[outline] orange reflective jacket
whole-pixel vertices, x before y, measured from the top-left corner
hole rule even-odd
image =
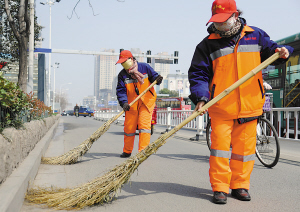
[[[213,53],[215,57],[212,62],[214,75],[209,87],[211,98],[213,98],[218,95],[261,63],[260,53],[260,49],[258,45],[241,45],[237,44],[234,48],[232,53],[226,54],[227,49],[221,49]],[[264,95],[262,73],[260,72],[247,81],[225,97],[214,105],[209,108],[210,116],[221,116],[224,118],[231,118],[236,119],[242,117],[247,117],[258,116],[262,114],[262,108],[265,100]],[[254,31],[251,27],[245,26],[241,34],[240,40],[244,37],[245,33]],[[218,39],[214,33],[207,39]],[[225,55],[220,57],[219,55]]]
[[[218,34],[212,33],[201,42],[196,48],[189,71],[189,78],[191,95],[188,97],[196,104],[200,101],[208,101],[222,92],[257,66],[263,61],[270,57],[280,45],[270,39],[268,35],[261,29],[247,26],[242,18],[243,28],[240,34],[234,38],[221,38]],[[210,117],[221,117],[225,119],[233,119],[257,116],[262,115],[262,108],[265,100],[263,84],[262,73],[260,72],[243,84],[237,88],[221,100],[209,108]],[[294,50],[290,47],[284,46],[291,52]],[[285,62],[283,60],[278,62]]]

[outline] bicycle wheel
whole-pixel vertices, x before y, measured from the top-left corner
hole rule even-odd
[[[209,118],[206,128],[206,137],[207,145],[209,149],[210,151],[211,149],[211,132],[210,134],[211,130],[211,123]]]
[[[280,148],[278,136],[276,131],[274,127],[269,120],[266,119],[262,117],[258,119],[257,130],[257,132],[256,155],[261,163],[266,167],[270,168],[275,166],[278,162],[280,155]]]

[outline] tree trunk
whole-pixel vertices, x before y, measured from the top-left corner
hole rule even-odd
[[[19,4],[18,19],[19,26],[17,27],[15,21],[12,16],[10,10],[9,3],[11,3],[7,0],[5,0],[5,9],[10,26],[18,42],[19,48],[19,68],[18,83],[22,91],[27,92],[27,77],[28,73],[27,66],[27,50],[29,37],[30,21],[28,15],[28,0],[20,0]]]
[[[19,44],[20,55],[19,60],[19,69],[18,82],[20,89],[26,93],[27,89],[27,80],[28,76],[27,63],[27,51],[28,41],[28,37],[26,36],[21,35],[21,38]]]

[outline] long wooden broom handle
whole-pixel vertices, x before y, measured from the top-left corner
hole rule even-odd
[[[158,82],[156,80],[146,89],[135,99],[128,105],[131,106],[137,101],[145,94]],[[117,120],[124,112],[124,110],[122,110],[119,114],[114,117],[114,120]]]
[[[270,57],[251,71],[226,89],[221,93],[206,104],[201,108],[201,111],[197,111],[195,112],[190,116],[174,128],[176,132],[199,115],[204,111],[210,107],[223,98],[235,89],[248,80],[255,75],[260,71],[265,68],[279,58],[279,52],[278,52],[276,53],[275,53]],[[169,131],[170,135],[172,135],[170,134],[173,130]]]

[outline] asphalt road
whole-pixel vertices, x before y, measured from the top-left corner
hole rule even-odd
[[[132,176],[129,183],[125,185],[118,194],[118,198],[110,203],[86,208],[80,211],[86,211],[135,212],[143,212],[212,211],[241,211],[245,212],[252,211],[300,211],[300,203],[298,199],[300,190],[300,142],[281,142],[282,157],[277,165],[271,169],[266,168],[256,159],[251,178],[250,193],[253,199],[249,202],[244,202],[234,199],[229,195],[227,205],[216,205],[211,202],[212,194],[208,176],[209,162],[209,151],[203,138],[199,141],[191,141],[187,139],[194,136],[194,131],[182,129],[172,137],[168,139],[166,144],[159,149],[156,154],[152,155],[140,165],[138,169]],[[112,124],[107,132],[95,142],[90,150],[77,164],[64,166],[56,165],[47,165],[41,164],[37,175],[32,186],[39,186],[74,187],[88,182],[104,174],[117,165],[121,164],[125,159],[118,157],[122,153],[123,143],[123,125]],[[49,157],[60,155],[79,145],[104,123],[87,117],[66,116],[62,117],[55,136],[51,142],[45,156]],[[22,207],[21,212],[41,212],[52,210],[41,205],[30,205],[25,201]],[[151,138],[151,142],[156,140],[165,128],[157,125],[156,130]],[[137,153],[138,139],[137,134],[133,154]]]

